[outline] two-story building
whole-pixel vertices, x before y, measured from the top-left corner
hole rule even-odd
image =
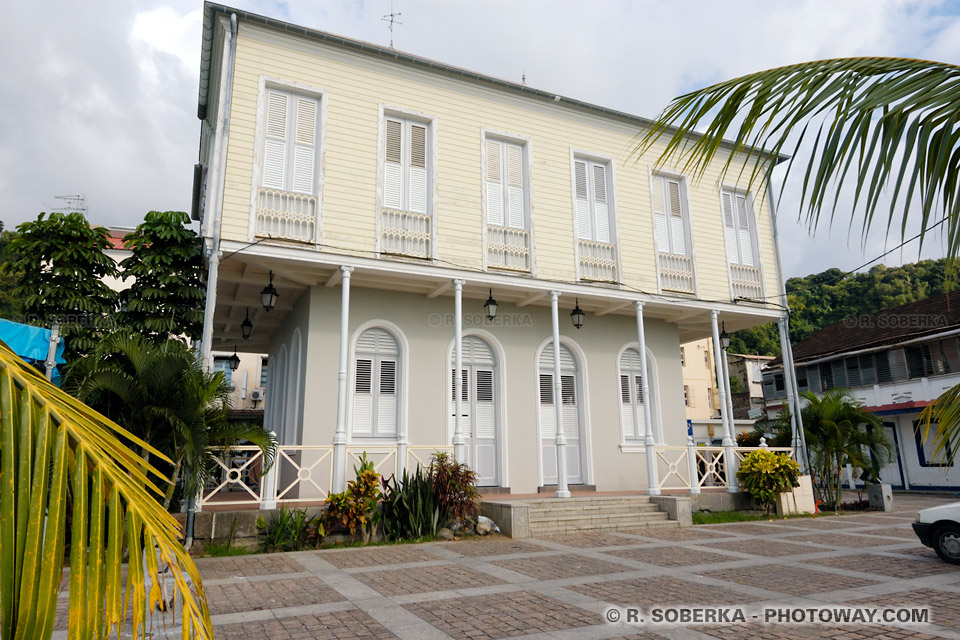
[[[953,292],[876,313],[853,316],[823,328],[793,348],[796,365],[796,379],[799,389],[817,394],[832,388],[846,389],[870,411],[882,418],[886,436],[896,446],[897,458],[881,469],[881,478],[895,487],[906,489],[960,489],[960,469],[935,457],[932,434],[926,438],[918,420],[921,411],[946,390],[960,383],[960,296]],[[764,392],[771,417],[782,407],[787,395],[782,362],[778,358],[764,374]]]
[[[740,155],[730,145],[699,182],[672,167],[655,167],[658,148],[634,158],[635,136],[650,124],[643,118],[382,47],[209,3],[205,5],[199,111],[202,126],[196,195],[210,273],[203,351],[268,352],[270,369],[265,417],[290,455],[292,485],[310,480],[320,492],[342,485],[360,451],[377,454],[382,471],[414,466],[433,450],[450,448],[477,471],[482,485],[519,494],[549,488],[647,489],[656,473],[653,446],[686,444],[686,424],[679,344],[707,337],[717,344],[721,322],[729,331],[782,320],[782,290],[774,219],[766,183],[746,184]],[[278,294],[272,306],[261,299],[271,286]],[[735,154],[730,172],[721,173],[727,154]]]

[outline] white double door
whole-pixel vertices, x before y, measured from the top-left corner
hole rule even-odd
[[[478,475],[478,485],[483,486],[499,486],[497,403],[497,367],[493,351],[485,341],[475,336],[464,336],[462,343],[462,354],[461,427],[465,438],[467,463]],[[451,386],[449,414],[450,418],[449,427],[451,442],[455,428],[456,404],[454,362],[451,360]]]
[[[566,440],[565,453],[567,477],[567,484],[582,484],[584,480],[581,445],[582,440],[580,396],[581,387],[576,359],[571,350],[561,343],[560,347],[561,381],[561,395],[563,430]],[[544,348],[540,358],[539,397],[542,473],[542,485],[557,485],[556,410],[554,387],[554,356],[551,342]]]

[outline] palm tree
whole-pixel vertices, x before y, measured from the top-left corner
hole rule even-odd
[[[49,639],[53,634],[68,528],[70,568],[69,591],[69,637],[84,640],[105,638],[115,627],[138,638],[145,638],[151,610],[167,608],[159,577],[161,565],[169,567],[178,598],[185,638],[212,639],[212,627],[200,577],[190,557],[178,541],[179,525],[156,500],[162,494],[155,481],[167,482],[163,475],[139,454],[146,451],[155,460],[170,462],[161,452],[48,382],[0,341],[0,613],[0,637],[12,639]],[[125,588],[120,575],[123,554],[129,558]]]
[[[833,388],[818,396],[809,391],[801,394],[807,401],[807,405],[801,411],[812,472],[825,508],[837,509],[842,493],[842,472],[845,465],[850,463],[857,477],[861,471],[869,472],[887,464],[895,454],[894,446],[883,433],[883,423],[876,415],[865,410],[860,402],[843,389]]]
[[[216,465],[211,447],[226,447],[244,440],[260,447],[268,464],[273,460],[276,439],[260,425],[228,421],[229,393],[223,374],[204,372],[188,348],[176,339],[157,344],[138,334],[119,332],[105,337],[91,354],[77,361],[67,372],[63,387],[81,400],[102,411],[165,454],[172,462],[172,482],[166,489],[163,502],[169,509],[177,482],[182,482],[185,495],[194,496]],[[143,450],[144,459],[149,459],[149,451]]]
[[[918,220],[921,226],[920,243],[933,227],[944,225],[947,256],[952,260],[960,254],[960,67],[944,63],[898,58],[859,57],[806,62],[749,74],[684,94],[671,102],[645,132],[638,135],[634,152],[636,157],[656,147],[657,164],[673,163],[699,180],[715,159],[723,160],[723,174],[733,170],[761,192],[779,155],[784,152],[810,147],[809,161],[788,164],[785,179],[797,168],[803,173],[801,197],[809,230],[814,231],[824,216],[833,223],[841,189],[853,192],[852,210],[862,205],[860,232],[864,235],[876,224],[905,233],[909,222]],[[941,455],[960,446],[960,391],[950,389],[937,402],[936,442]],[[887,212],[878,211],[882,194],[891,195]],[[846,221],[852,231],[856,219]]]

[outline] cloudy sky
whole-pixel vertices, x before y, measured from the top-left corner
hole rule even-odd
[[[395,48],[518,82],[524,72],[531,86],[651,117],[675,96],[687,90],[760,69],[819,58],[869,55],[915,57],[960,64],[960,2],[912,2],[904,0],[683,1],[545,0],[393,0],[403,26],[396,27]],[[188,209],[199,135],[196,111],[202,11],[200,0],[127,1],[123,0],[7,2],[0,28],[0,60],[6,61],[0,84],[0,218],[8,228],[62,204],[55,195],[85,194],[92,222],[108,225],[135,225],[149,209]],[[862,246],[858,235],[848,243],[845,223],[819,229],[813,239],[797,221],[798,207],[794,190],[787,188],[780,209],[781,244],[787,275],[803,275],[834,266],[850,270],[900,241],[875,232]],[[381,17],[390,11],[390,0],[234,0],[233,6],[310,27],[386,45],[390,36]],[[884,260],[888,265],[916,259],[919,251],[914,243]],[[943,250],[934,237],[923,247],[923,257],[939,257]]]

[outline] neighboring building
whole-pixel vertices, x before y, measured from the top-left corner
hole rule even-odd
[[[739,379],[743,388],[742,392],[733,394],[735,418],[756,420],[766,416],[763,386],[763,370],[775,358],[771,356],[763,356],[752,354],[741,354],[727,353],[730,377]]]
[[[686,406],[686,418],[695,421],[715,419],[719,416],[718,405],[718,390],[716,386],[715,368],[712,345],[710,338],[706,338],[680,345],[683,382],[685,388]]]
[[[819,393],[832,388],[844,388],[884,421],[885,432],[897,447],[897,460],[881,469],[882,480],[900,488],[953,489],[960,487],[960,470],[957,462],[952,466],[939,465],[934,459],[932,438],[924,439],[917,428],[919,413],[944,391],[960,383],[960,296],[956,293],[941,295],[880,312],[849,318],[824,328],[793,348],[799,390]],[[764,375],[764,390],[771,416],[779,411],[786,396],[782,365],[779,357]]]
[[[300,471],[322,492],[341,485],[360,451],[379,452],[393,461],[387,470],[412,466],[432,449],[450,446],[479,473],[481,485],[522,493],[563,484],[607,490],[645,488],[654,444],[684,445],[687,431],[679,345],[716,335],[719,321],[732,331],[779,320],[785,312],[772,301],[782,292],[770,198],[741,181],[743,156],[734,157],[728,175],[720,175],[733,146],[727,146],[699,182],[671,169],[653,170],[660,147],[634,162],[628,149],[648,120],[373,45],[208,3],[205,7],[199,112],[201,128],[196,207],[209,259],[210,280],[203,350],[268,352],[270,367],[265,423],[303,456]],[[270,312],[261,304],[260,293],[272,279],[280,295]],[[484,318],[488,296],[500,303],[494,321]],[[581,330],[571,325],[570,310],[587,313]],[[243,341],[239,327],[248,314],[254,329]],[[457,345],[461,344],[461,376],[455,376]]]

